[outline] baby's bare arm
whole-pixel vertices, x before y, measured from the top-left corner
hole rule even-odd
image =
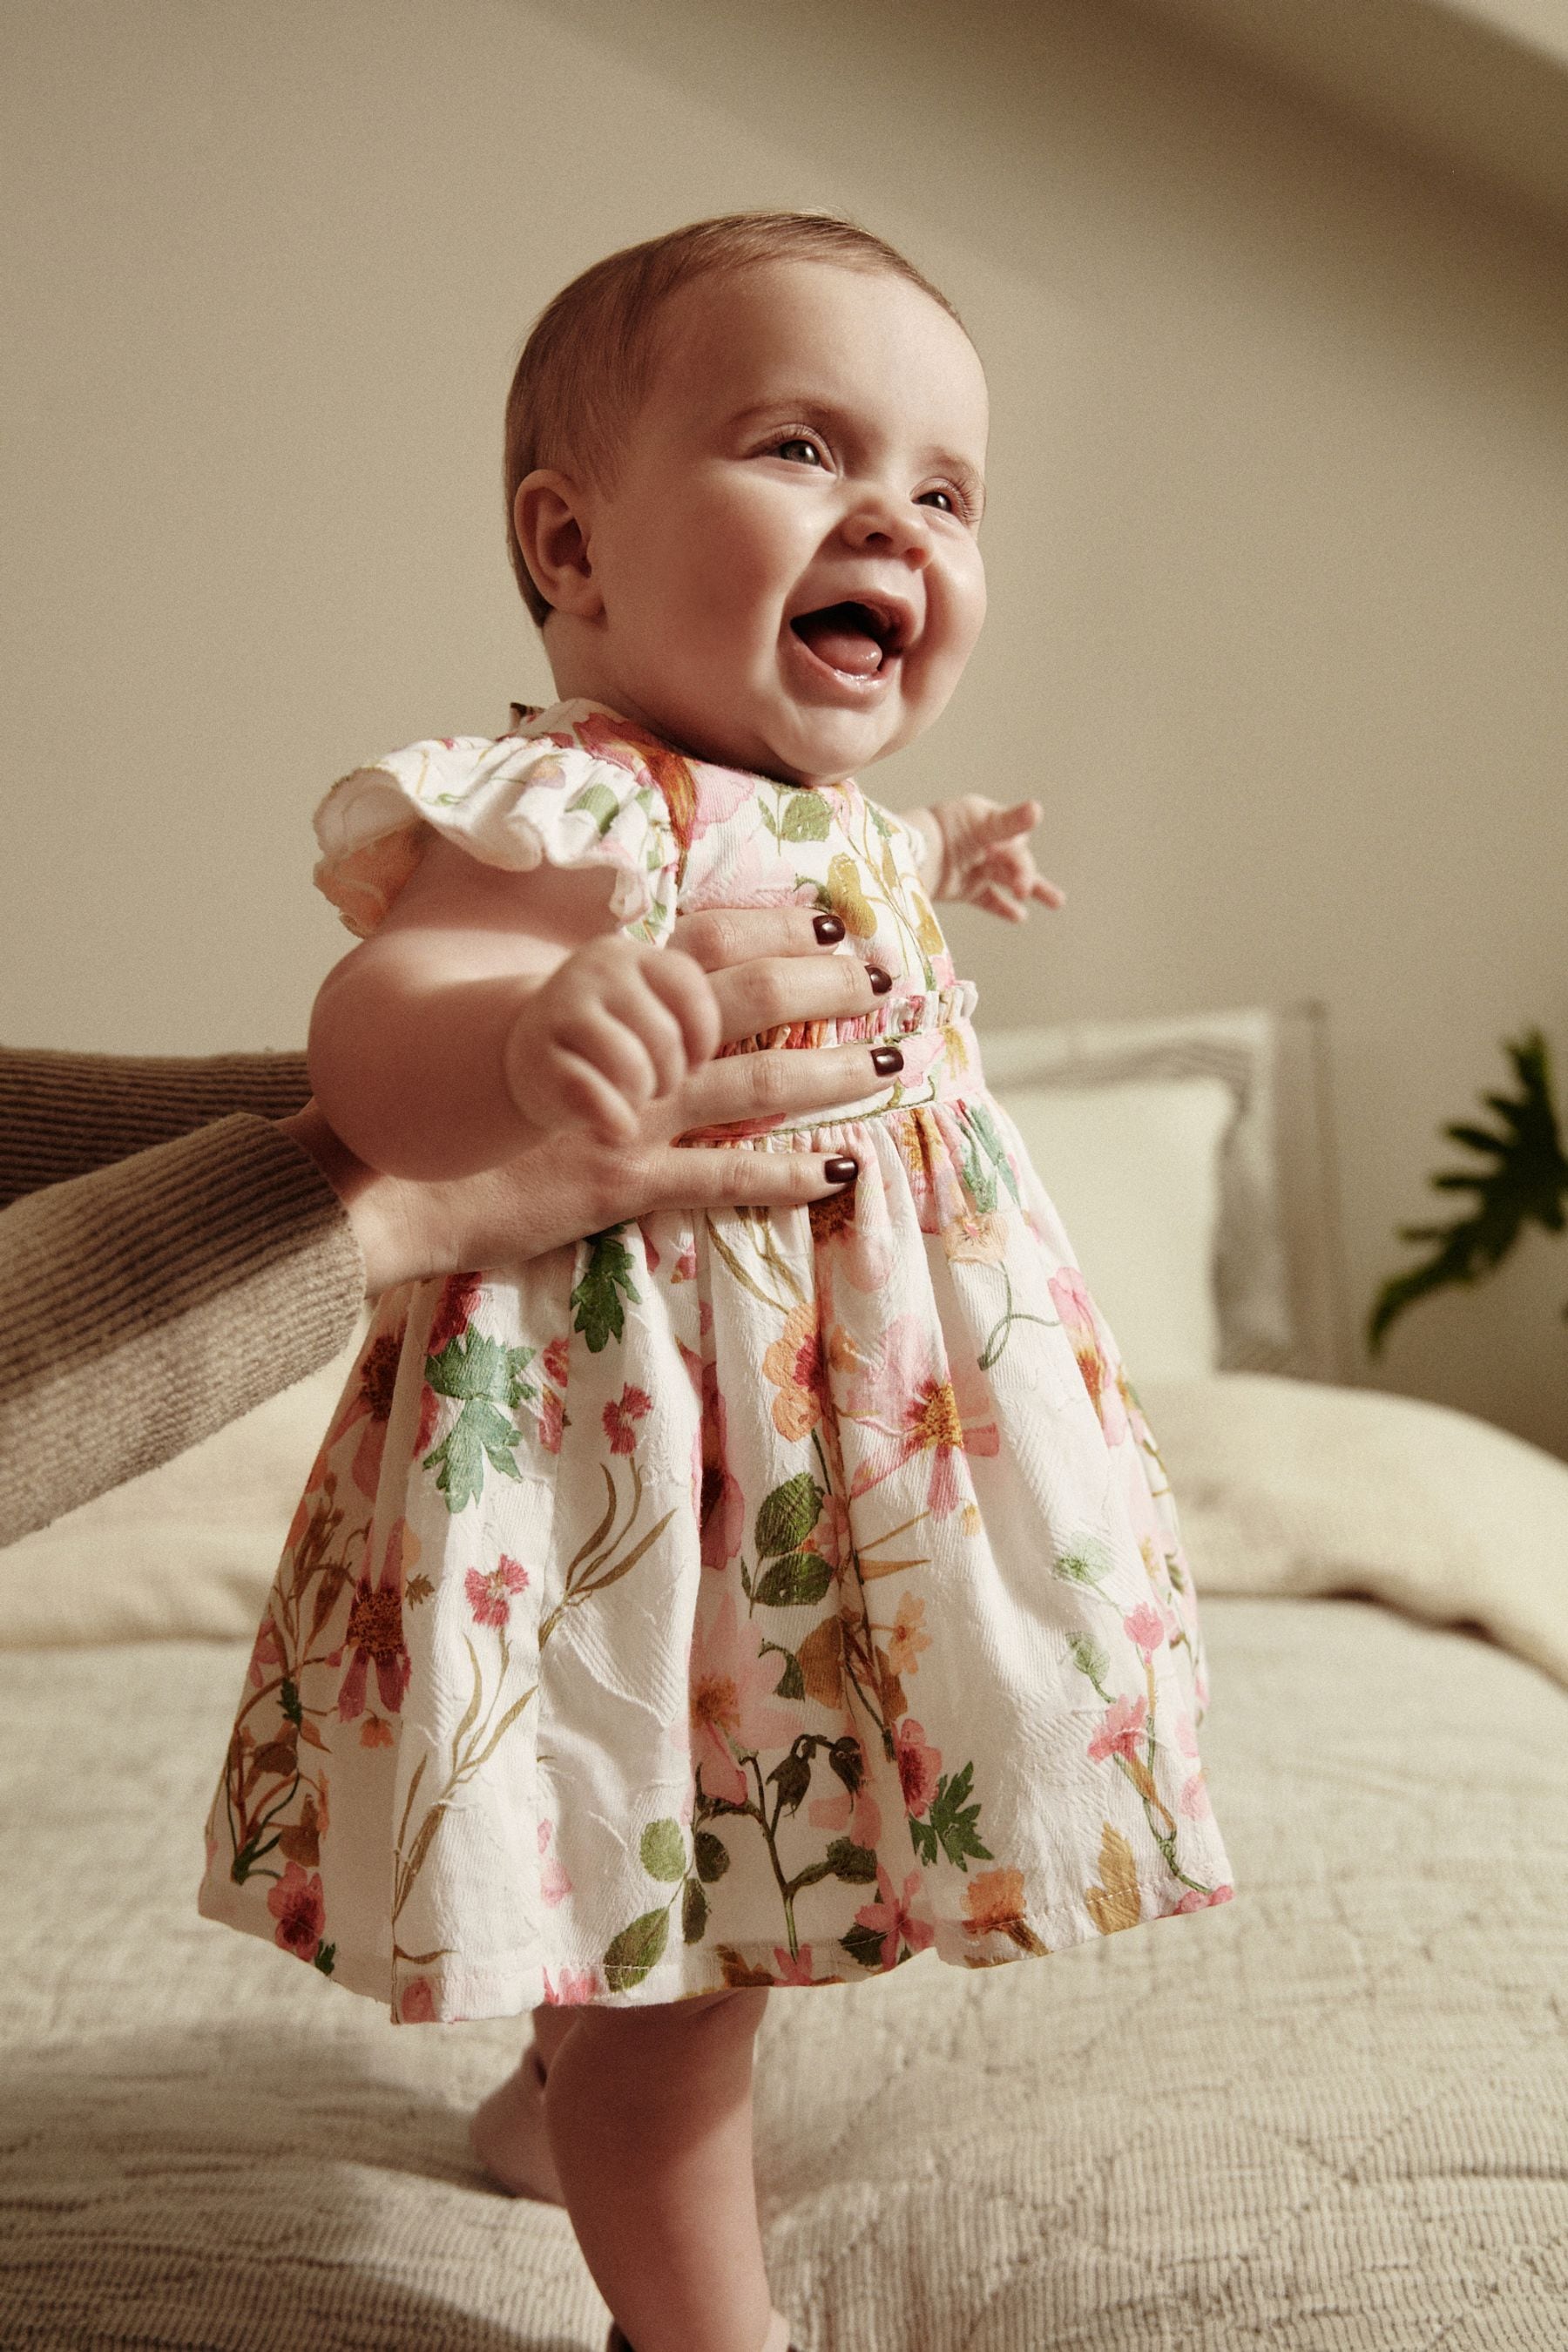
[[[636,1129],[628,1108],[669,1091],[719,1041],[710,985],[698,963],[679,951],[642,947],[620,935],[608,912],[610,877],[603,867],[571,872],[543,866],[523,875],[485,866],[436,838],[379,929],[329,973],[313,1007],[309,1048],[310,1084],[329,1124],[363,1161],[389,1174],[430,1181],[466,1176],[511,1159],[561,1122],[585,1118],[612,1142]]]

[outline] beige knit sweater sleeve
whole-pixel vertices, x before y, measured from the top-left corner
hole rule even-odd
[[[301,1055],[229,1055],[199,1061],[0,1050],[0,1543],[8,1542],[179,1452],[326,1361],[346,1343],[363,1297],[364,1268],[346,1213],[314,1160],[270,1121],[300,1108],[310,1092]]]

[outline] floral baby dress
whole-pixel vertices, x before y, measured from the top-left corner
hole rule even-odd
[[[666,942],[678,910],[797,902],[837,912],[852,951],[894,976],[872,1013],[774,1032],[755,1045],[897,1039],[905,1057],[899,1080],[823,1124],[763,1124],[687,1139],[853,1155],[858,1181],[811,1210],[657,1213],[502,1272],[422,1282],[384,1294],[300,1500],[255,1643],[207,1826],[201,1912],[269,1940],[408,2022],[510,2015],[544,2002],[651,2004],[725,1987],[856,1982],[921,1954],[984,1968],[1230,1899],[1232,1877],[1196,1748],[1208,1695],[1193,1582],[1159,1452],[1052,1205],[981,1075],[972,1011],[919,880],[915,835],[852,784],[807,790],[692,761],[597,704],[521,712],[506,737],[423,741],[339,782],[318,812],[319,883],[357,934],[372,932],[436,832],[499,867],[605,866],[611,913],[642,941]]]

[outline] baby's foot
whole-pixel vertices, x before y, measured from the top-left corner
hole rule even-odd
[[[470,2119],[469,2137],[474,2154],[493,2179],[510,2194],[563,2205],[563,2194],[550,2146],[543,2108],[544,2070],[536,2046],[531,2042],[517,2069],[487,2097]]]

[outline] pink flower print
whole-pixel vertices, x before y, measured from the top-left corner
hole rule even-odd
[[[1177,1915],[1191,1913],[1205,1907],[1213,1907],[1230,1901],[1234,1898],[1234,1886],[1227,1883],[1209,1891],[1192,1889],[1185,1892],[1176,1906]]]
[[[895,1727],[897,1762],[907,1814],[917,1819],[924,1815],[936,1793],[942,1762],[941,1751],[926,1744],[922,1726],[907,1716]]]
[[[545,2002],[553,2005],[579,2005],[590,2002],[595,1999],[597,1989],[596,1974],[593,1966],[579,1969],[561,1969],[556,1985],[552,1985],[548,1970],[542,1970]]]
[[[536,1423],[542,1449],[552,1455],[560,1454],[565,1420],[563,1398],[555,1390],[544,1389]]]
[[[652,1400],[640,1387],[624,1385],[619,1400],[606,1403],[603,1410],[603,1425],[613,1454],[619,1455],[631,1454],[637,1440],[635,1423],[648,1413]]]
[[[540,1885],[542,1900],[552,1908],[573,1891],[573,1885],[558,1857],[546,1854],[553,1831],[553,1822],[542,1818],[538,1824],[538,1844],[542,1861]]]
[[[353,1653],[338,1696],[337,1714],[342,1723],[359,1718],[364,1708],[368,1669],[374,1662],[382,1707],[389,1714],[398,1712],[411,1675],[411,1660],[404,1640],[402,1622],[402,1558],[406,1522],[400,1518],[394,1526],[387,1541],[379,1582],[372,1588],[368,1565],[359,1577],[342,1647]]]
[[[914,1870],[906,1877],[901,1895],[895,1895],[892,1882],[884,1865],[878,1864],[879,1902],[861,1906],[855,1914],[856,1924],[868,1927],[882,1937],[881,1965],[885,1971],[898,1964],[900,1941],[906,1943],[911,1954],[923,1950],[933,1942],[934,1927],[912,1916],[912,1906],[921,1892],[921,1874]]]
[[[351,1476],[362,1494],[373,1498],[376,1490],[388,1422],[391,1414],[405,1328],[402,1322],[395,1328],[381,1334],[365,1353],[353,1391],[330,1429],[323,1450],[329,1453],[350,1429],[362,1420],[365,1423],[351,1466]]]
[[[268,1891],[267,1906],[278,1922],[274,1942],[306,1961],[314,1961],[325,1928],[325,1908],[322,1884],[319,1872],[308,1874],[298,1862],[289,1862],[280,1879]]]
[[[1102,1342],[1095,1310],[1079,1272],[1068,1265],[1049,1277],[1048,1287],[1075,1352],[1083,1381],[1100,1419],[1107,1445],[1115,1446],[1128,1432],[1127,1417],[1114,1373]]]
[[[951,1371],[915,1315],[898,1317],[885,1330],[876,1354],[848,1382],[845,1414],[886,1441],[874,1451],[880,1466],[867,1463],[857,1471],[850,1491],[858,1496],[921,1454],[931,1454],[928,1498],[932,1515],[945,1517],[965,1498],[957,1460],[964,1454],[994,1456],[1001,1447],[996,1423],[971,1422],[961,1404]]]
[[[698,1269],[697,1255],[694,1237],[688,1237],[684,1242],[674,1262],[669,1278],[671,1286],[687,1283],[696,1279]]]
[[[451,1340],[462,1335],[468,1326],[482,1286],[482,1276],[478,1271],[454,1273],[446,1281],[433,1318],[426,1345],[426,1354],[438,1356]]]
[[[1192,1819],[1201,1818],[1210,1813],[1212,1810],[1205,1772],[1200,1771],[1189,1777],[1183,1786],[1178,1801],[1178,1809],[1185,1816]]]
[[[530,1580],[527,1570],[516,1560],[502,1553],[492,1570],[484,1572],[471,1568],[465,1576],[465,1589],[476,1623],[497,1628],[506,1627],[510,1618],[510,1596],[526,1591]]]
[[[721,1571],[738,1552],[743,1540],[745,1518],[743,1492],[729,1468],[726,1406],[719,1390],[716,1366],[708,1365],[701,1371],[701,1416],[699,1435],[699,1513],[702,1566]]]
[[[1131,1760],[1137,1760],[1137,1749],[1147,1711],[1147,1700],[1142,1696],[1132,1698],[1123,1696],[1115,1699],[1108,1708],[1100,1729],[1089,1744],[1087,1752],[1091,1760],[1101,1761],[1117,1752]]]
[[[1197,1760],[1199,1750],[1195,1730],[1191,1716],[1184,1713],[1178,1717],[1175,1731],[1176,1744],[1182,1753],[1191,1759]]]
[[[569,1335],[563,1334],[558,1336],[548,1344],[542,1352],[542,1364],[544,1376],[558,1389],[564,1390],[568,1383],[570,1350]]]
[[[399,2021],[404,2023],[436,2022],[436,2007],[433,1989],[428,1979],[422,1976],[412,1979],[403,1988],[399,2000]]]
[[[266,1667],[282,1664],[283,1654],[276,1625],[269,1613],[262,1622],[256,1637],[247,1671],[247,1679],[253,1686],[259,1687],[264,1680]]]
[[[738,1622],[733,1589],[729,1586],[708,1624],[695,1626],[690,1647],[689,1706],[692,1752],[706,1795],[739,1804],[747,1799],[747,1782],[733,1750],[759,1754],[790,1746],[800,1726],[795,1713],[773,1702],[779,1670],[775,1653],[763,1654],[763,1629],[750,1617]]]
[[[816,1982],[811,1946],[807,1944],[800,1947],[798,1953],[792,1957],[785,1948],[774,1948],[773,1954],[777,1974],[775,1980],[782,1984],[808,1985]]]
[[[1165,1623],[1159,1611],[1152,1602],[1143,1601],[1122,1620],[1123,1630],[1146,1661],[1165,1641]]]

